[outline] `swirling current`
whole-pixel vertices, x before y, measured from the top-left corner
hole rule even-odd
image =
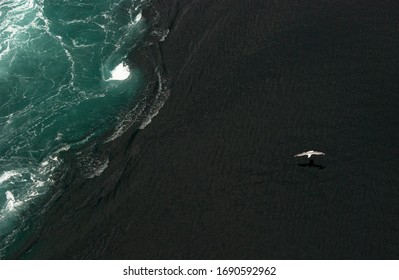
[[[154,32],[151,20],[146,19],[142,12],[149,4],[144,0],[121,0],[117,1],[105,0],[8,0],[0,2],[0,258],[4,256],[4,249],[11,244],[18,234],[20,226],[26,216],[19,214],[26,211],[54,186],[54,173],[62,171],[65,167],[63,153],[72,153],[87,143],[100,139],[106,132],[115,131],[106,141],[115,139],[127,128],[144,109],[137,101],[140,94],[145,94],[145,89],[148,83],[140,67],[134,67],[127,59],[128,55],[145,42],[145,38],[150,32]],[[98,176],[107,166],[108,158],[101,158],[85,162],[86,177]],[[143,119],[142,128],[146,125],[157,110],[153,108]],[[157,73],[160,90],[166,91],[162,86],[163,76]],[[161,31],[158,35],[163,40]]]

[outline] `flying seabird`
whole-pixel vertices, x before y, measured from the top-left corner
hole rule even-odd
[[[325,153],[317,151],[311,150],[306,152],[305,152],[295,155],[295,157],[306,156],[309,158],[313,155],[325,155]]]

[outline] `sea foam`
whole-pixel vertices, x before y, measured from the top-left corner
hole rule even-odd
[[[107,81],[114,80],[123,81],[121,80],[126,80],[130,75],[130,71],[129,67],[122,62],[114,68],[111,72],[111,78],[107,79]]]
[[[16,175],[20,175],[21,174],[15,171],[7,171],[3,173],[0,177],[0,184],[6,181],[7,181],[13,177],[18,176]]]

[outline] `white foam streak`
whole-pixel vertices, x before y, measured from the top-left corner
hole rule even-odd
[[[107,158],[104,162],[100,163],[99,164],[98,166],[94,167],[96,169],[93,169],[91,173],[87,175],[87,178],[93,178],[97,176],[98,176],[103,173],[106,168],[107,168],[109,163],[109,159]]]
[[[10,9],[5,15],[0,24],[0,61],[11,51],[16,48],[20,45],[26,43],[23,41],[19,41],[18,35],[24,32],[33,25],[33,21],[27,23],[26,16],[28,13],[35,12],[35,0],[30,0],[28,1],[12,1],[4,3],[0,3],[1,7]]]
[[[143,129],[151,122],[153,117],[155,117],[163,106],[170,95],[170,91],[167,85],[167,79],[162,77],[161,73],[157,68],[158,84],[158,90],[153,102],[149,103],[145,94],[144,97],[134,108],[120,117],[119,122],[111,137],[106,139],[105,144],[116,139],[119,137],[135,124],[140,124],[139,129]]]
[[[169,89],[167,88],[166,87],[166,80],[163,79],[160,72],[158,71],[157,70],[158,80],[159,85],[158,92],[156,98],[156,100],[151,108],[150,112],[149,113],[143,121],[140,127],[140,129],[144,129],[152,120],[159,112],[168,98],[170,93]]]

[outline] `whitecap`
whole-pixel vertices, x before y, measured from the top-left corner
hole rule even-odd
[[[63,136],[63,134],[59,132],[58,132],[56,137],[55,140],[57,141],[62,140]]]
[[[111,72],[111,78],[107,79],[107,81],[114,80],[126,80],[130,75],[130,70],[128,66],[124,63],[122,62],[114,68]]]
[[[10,191],[6,191],[5,193],[6,197],[7,200],[14,201],[15,203],[15,199],[14,196]]]
[[[14,195],[9,191],[6,191],[5,193],[7,201],[6,206],[6,210],[11,211],[14,209],[14,205],[15,201]]]
[[[13,177],[18,176],[16,175],[20,175],[21,174],[15,171],[7,171],[3,173],[0,177],[0,183],[2,183],[6,181],[7,181]]]
[[[135,23],[139,22],[142,18],[142,13],[141,12],[135,17],[134,22]]]

